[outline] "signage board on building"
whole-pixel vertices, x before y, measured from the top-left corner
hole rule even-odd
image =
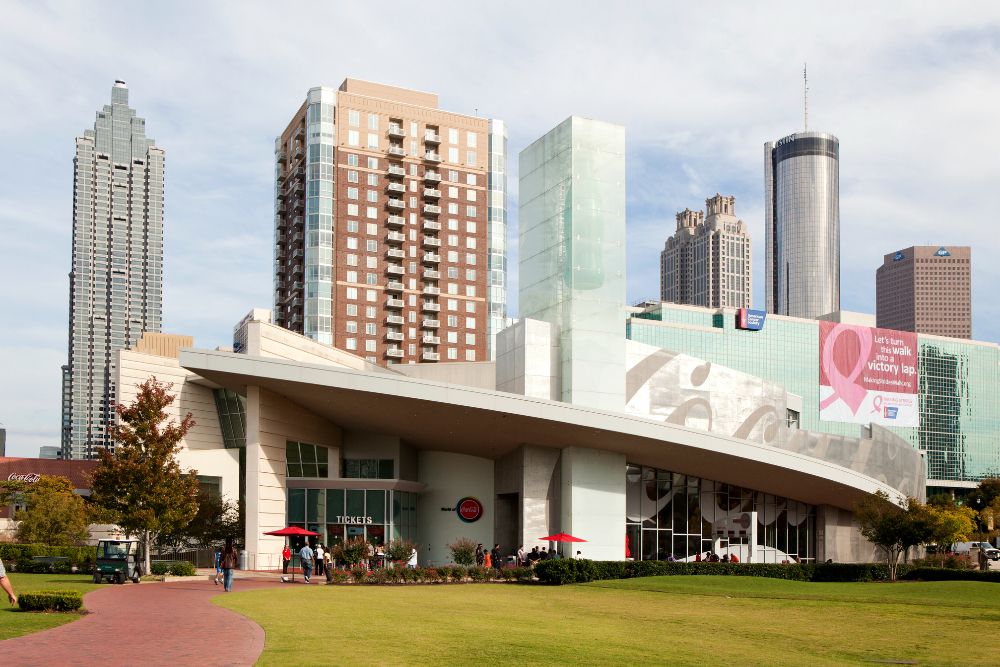
[[[820,376],[819,399],[820,420],[903,427],[919,427],[917,337],[915,333],[830,322],[820,320],[819,351]]]
[[[758,331],[763,329],[766,316],[766,311],[757,310],[753,310],[745,308],[739,308],[737,314],[737,328],[752,331]]]

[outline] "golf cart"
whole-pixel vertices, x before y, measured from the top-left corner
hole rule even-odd
[[[102,539],[98,541],[96,561],[93,581],[100,584],[105,580],[111,581],[117,584],[124,584],[126,579],[130,579],[135,583],[139,583],[142,572],[142,565],[139,559],[139,542],[135,540],[122,540]]]

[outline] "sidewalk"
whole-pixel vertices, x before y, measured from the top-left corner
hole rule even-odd
[[[264,646],[264,632],[256,623],[236,613],[211,604],[210,599],[224,590],[207,580],[200,581],[115,585],[110,584],[86,594],[83,605],[90,613],[77,620],[53,629],[0,642],[0,662],[6,667],[35,666],[91,666],[97,664],[112,664],[118,667],[145,665],[180,667],[185,665],[214,666],[242,666],[255,664]],[[240,578],[234,585],[234,591],[272,587],[279,583]]]

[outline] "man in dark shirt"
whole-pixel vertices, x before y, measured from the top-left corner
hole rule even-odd
[[[491,552],[492,567],[499,571],[502,567],[502,556],[500,546],[497,542]]]

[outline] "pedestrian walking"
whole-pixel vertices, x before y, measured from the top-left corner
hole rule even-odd
[[[322,543],[319,543],[315,551],[316,567],[316,572],[317,576],[323,576],[325,569],[324,570],[325,564],[324,558],[325,554]]]
[[[303,577],[306,583],[310,583],[310,579],[312,574],[314,553],[307,541],[299,551],[300,561],[303,572]]]
[[[0,560],[0,586],[6,593],[11,605],[16,606],[18,599],[16,593],[15,593],[9,578],[6,573],[2,560]]]
[[[517,561],[518,566],[522,567],[526,565],[526,554],[523,545],[519,545],[516,553]]]
[[[224,589],[226,593],[232,591],[233,575],[239,561],[239,554],[231,538],[227,538],[224,549],[222,550],[220,563],[224,573]]]
[[[221,547],[216,550],[215,555],[215,564],[216,572],[212,582],[217,586],[223,578],[222,557],[222,549]]]
[[[479,566],[483,566],[484,562],[484,551],[483,546],[481,543],[477,545],[475,553],[476,565]]]
[[[283,548],[282,553],[283,574],[287,575],[290,562],[292,558],[292,553],[289,545],[286,543]]]
[[[491,558],[492,564],[495,569],[500,570],[502,566],[502,556],[499,542],[494,547],[491,553]]]
[[[491,552],[488,550],[484,550],[483,555],[483,561],[480,565],[488,569],[492,567],[492,561]]]

